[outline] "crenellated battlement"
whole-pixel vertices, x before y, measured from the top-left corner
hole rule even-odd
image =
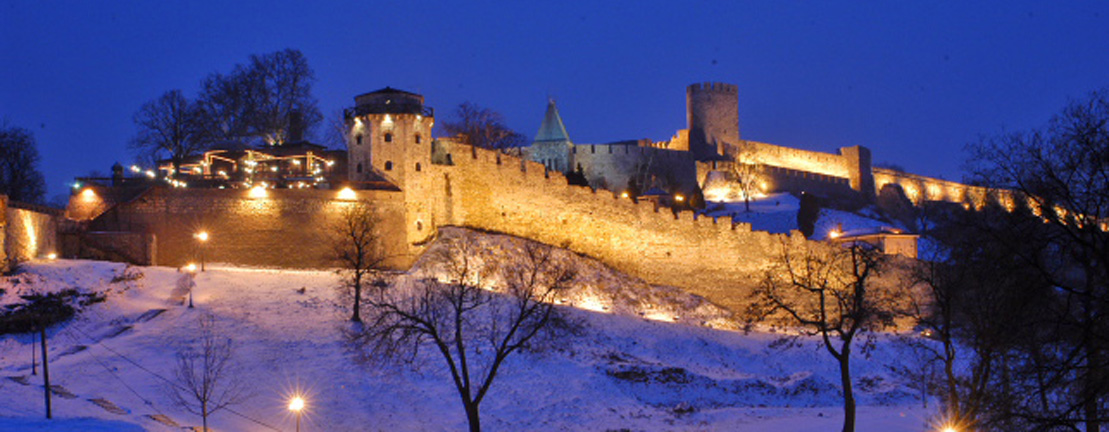
[[[738,88],[736,85],[718,82],[707,82],[703,83],[697,83],[689,85],[687,88],[687,93],[704,92],[717,92],[733,94],[738,94]]]

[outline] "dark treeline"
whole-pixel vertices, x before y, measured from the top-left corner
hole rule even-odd
[[[279,145],[298,138],[299,133],[312,131],[323,119],[311,90],[316,76],[300,50],[287,49],[277,52],[250,56],[247,62],[235,65],[228,73],[214,72],[202,80],[199,94],[191,99],[178,90],[170,90],[142,105],[133,118],[138,131],[130,144],[143,160],[152,161],[164,158],[172,160],[176,167],[188,155],[215,145],[229,142],[250,145]]]
[[[922,325],[935,341],[919,345],[944,367],[938,383],[945,407],[943,422],[961,430],[986,430],[1099,431],[1106,420],[1107,367],[1109,340],[1109,236],[1106,232],[1109,188],[1109,97],[1104,91],[1073,102],[1041,129],[984,138],[968,147],[970,182],[996,190],[995,203],[977,212],[931,207],[925,209],[931,235],[942,247],[915,272],[914,279],[930,297],[917,310]]]

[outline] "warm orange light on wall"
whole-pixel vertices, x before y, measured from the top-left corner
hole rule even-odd
[[[336,197],[341,200],[354,200],[358,198],[356,192],[349,187],[345,187],[339,191]]]
[[[250,189],[249,193],[249,197],[257,199],[264,198],[268,197],[268,193],[264,186],[255,186]]]
[[[81,193],[81,198],[85,201],[93,201],[97,199],[97,196],[95,192],[92,188],[85,188]]]

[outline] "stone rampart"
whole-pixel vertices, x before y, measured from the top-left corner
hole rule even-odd
[[[745,141],[745,143],[753,148],[757,162],[763,164],[834,177],[850,178],[850,174],[845,160],[841,155],[793,148],[752,141]]]
[[[438,174],[432,178],[445,180],[449,224],[506,233],[569,249],[596,258],[617,269],[643,278],[650,283],[677,286],[706,297],[719,304],[738,310],[746,303],[752,280],[778,251],[783,240],[793,244],[806,241],[798,232],[790,236],[752,231],[749,224],[732,224],[730,218],[698,218],[689,210],[675,215],[669,208],[657,208],[649,202],[635,203],[612,192],[568,185],[565,177],[534,162],[525,162],[487,150],[460,147],[453,153],[453,166],[435,165]]]
[[[333,251],[329,228],[338,220],[341,210],[354,201],[338,199],[338,191],[281,189],[266,190],[266,197],[252,197],[247,189],[186,189],[152,188],[127,202],[118,204],[89,224],[88,232],[143,233],[156,239],[156,265],[180,266],[188,262],[197,262],[203,253],[204,261],[254,266],[300,268],[327,268],[335,265],[330,258]],[[355,199],[367,202],[379,210],[381,218],[381,234],[389,259],[385,265],[394,268],[405,268],[413,260],[404,240],[404,201],[400,193],[387,191],[357,191]],[[209,240],[202,245],[193,236],[200,231],[209,232]],[[131,255],[141,255],[143,251],[130,251]]]
[[[652,147],[633,142],[593,145],[574,145],[572,157],[575,167],[581,165],[592,186],[613,191],[622,191],[627,188],[631,179],[638,178],[637,182],[644,183],[651,179],[643,178],[646,173],[654,174],[659,182],[679,188],[689,194],[697,185],[692,182],[696,177],[696,167],[691,152]],[[640,184],[641,191],[645,189],[644,185]]]
[[[876,190],[881,191],[886,185],[891,184],[899,186],[909,200],[915,205],[919,205],[926,201],[936,201],[958,203],[962,203],[977,209],[981,208],[992,200],[997,200],[1001,204],[1011,207],[1013,199],[1011,192],[1007,191],[991,191],[984,187],[972,186],[950,181],[911,174],[884,168],[874,168],[873,173]]]
[[[0,239],[5,258],[24,260],[35,258],[58,252],[58,226],[61,210],[9,201],[3,196],[1,206],[4,217],[0,220],[0,224],[3,228],[3,235]]]

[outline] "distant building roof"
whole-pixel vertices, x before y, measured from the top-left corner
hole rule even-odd
[[[535,142],[546,141],[570,141],[568,134],[556,106],[555,102],[552,98],[548,104],[547,110],[543,121],[534,139]]]
[[[387,86],[387,87],[373,91],[369,92],[356,96],[356,98],[363,96],[369,95],[380,94],[400,94],[416,96],[420,96],[418,94],[398,89],[392,88]]]

